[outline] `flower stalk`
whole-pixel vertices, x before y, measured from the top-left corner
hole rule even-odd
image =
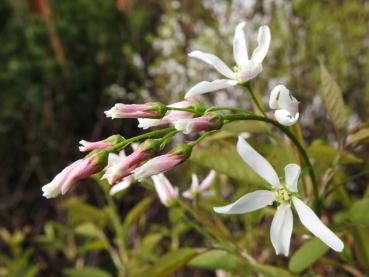
[[[319,215],[321,210],[321,203],[318,190],[318,186],[314,170],[307,153],[296,137],[292,133],[288,128],[284,126],[273,120],[266,117],[256,115],[234,114],[228,114],[223,116],[226,121],[225,124],[238,120],[250,120],[266,122],[266,123],[271,124],[281,130],[294,144],[298,150],[308,171],[312,181],[313,191],[313,208],[315,212]]]

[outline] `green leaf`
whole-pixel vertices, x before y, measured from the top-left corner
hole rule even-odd
[[[187,264],[195,257],[203,252],[202,250],[193,248],[182,248],[170,252],[166,254],[159,259],[156,264],[149,268],[143,271],[135,273],[134,276],[141,277],[141,276],[160,277],[168,276],[170,275]]]
[[[77,234],[88,237],[92,237],[97,238],[95,237],[100,237],[101,233],[101,231],[93,224],[89,222],[88,222],[77,226],[75,229],[76,233]]]
[[[221,269],[229,271],[235,271],[239,268],[239,263],[236,257],[224,251],[220,250],[211,250],[209,251],[204,253],[194,258],[189,264],[191,266],[210,270],[214,270]]]
[[[126,227],[130,226],[133,222],[134,222],[148,209],[152,202],[153,198],[151,197],[147,197],[141,201],[132,208],[125,218],[124,225]]]
[[[369,198],[365,198],[363,199],[355,202],[351,208],[349,212],[349,216],[348,217],[351,222],[355,224],[362,224],[368,226],[369,226]]]
[[[252,268],[252,269],[261,274],[265,277],[279,277],[281,276],[286,277],[290,277],[294,276],[293,274],[288,271],[285,270],[274,266],[266,265],[253,262],[254,263],[250,263],[250,265]]]
[[[338,154],[337,150],[331,146],[318,144],[313,144],[308,148],[308,152],[312,159],[323,167],[329,167]],[[342,156],[341,154],[340,162],[343,164],[354,164],[363,162],[363,160],[357,157],[351,153],[347,151],[343,151]]]
[[[211,143],[207,144],[200,148],[199,146],[192,154],[191,159],[192,161],[206,167],[211,168],[217,171],[239,180],[244,181],[256,182],[260,180],[256,174],[249,169],[241,159],[236,151],[234,143],[227,141],[220,140],[216,141],[211,141]]]
[[[351,134],[348,136],[346,141],[347,145],[353,144],[356,143],[361,143],[365,142],[369,140],[369,128],[365,128],[363,129],[362,129],[353,134]]]
[[[348,119],[347,112],[342,95],[341,89],[330,74],[322,61],[321,61],[320,66],[322,89],[322,94],[325,106],[330,117],[336,127],[340,129],[344,127]]]
[[[359,263],[365,267],[369,267],[369,230],[367,227],[363,226],[356,226],[352,229],[352,233],[354,238],[353,243],[354,241],[354,247],[356,255],[355,255],[358,259]]]
[[[313,238],[300,247],[294,254],[291,259],[289,263],[289,269],[293,272],[298,273],[302,271],[314,263],[329,250],[329,247],[322,242],[318,239],[317,238]]]
[[[84,203],[82,199],[76,198],[69,198],[67,201],[62,204],[63,207],[67,209],[70,220],[75,224],[77,224],[85,221],[89,221],[94,222],[100,226],[105,226],[107,221],[107,218],[105,212],[95,207],[88,204]]]
[[[71,269],[66,269],[64,270],[64,274],[69,277],[108,277],[112,276],[111,274],[105,271],[98,268],[92,267],[86,267],[79,269],[69,268]]]

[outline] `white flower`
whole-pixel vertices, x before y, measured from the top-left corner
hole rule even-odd
[[[171,206],[175,200],[178,196],[178,188],[174,188],[167,178],[166,178],[164,174],[160,173],[162,174],[155,175],[151,177],[154,183],[155,188],[159,197],[160,201],[167,207]]]
[[[128,188],[132,183],[134,179],[132,175],[125,177],[123,180],[117,183],[110,189],[109,194],[112,196],[119,192],[124,190]]]
[[[245,195],[233,203],[226,206],[213,208],[216,212],[226,214],[241,214],[257,210],[271,204],[275,201],[279,204],[271,225],[271,231],[270,235],[272,244],[277,254],[283,254],[288,257],[293,224],[293,219],[291,205],[293,204],[302,224],[312,233],[331,248],[336,251],[341,252],[344,247],[343,243],[331,230],[327,228],[307,205],[296,196],[298,191],[297,185],[300,172],[300,167],[295,164],[288,164],[285,168],[285,183],[281,184],[277,174],[271,165],[258,153],[241,137],[239,137],[237,145],[238,152],[241,157],[257,174],[268,182],[271,186],[271,190],[258,190]]]
[[[270,96],[269,103],[270,108],[276,110],[274,114],[277,121],[281,124],[286,126],[290,126],[297,122],[299,117],[299,113],[298,108],[299,102],[296,98],[292,96],[289,90],[283,85],[276,85],[271,92]]]
[[[233,42],[233,53],[236,64],[233,72],[220,58],[214,55],[197,50],[189,53],[189,56],[203,61],[213,66],[216,70],[228,79],[218,79],[210,82],[206,81],[203,81],[197,84],[188,91],[185,97],[187,99],[197,95],[233,86],[244,83],[255,77],[262,72],[262,63],[266,55],[269,48],[271,37],[269,26],[264,25],[259,28],[257,40],[258,45],[252,54],[251,59],[249,59],[245,35],[243,30],[246,22],[241,22],[236,26]]]
[[[105,173],[102,177],[102,179],[107,179],[109,183],[113,184],[112,180],[116,178],[116,176],[119,176],[120,174],[119,168],[116,166],[122,163],[126,158],[127,157],[124,150],[120,150],[119,154],[111,153],[109,154],[108,159],[108,163],[105,169]],[[134,179],[132,176],[127,176],[113,186],[110,190],[110,195],[113,195],[120,191],[124,190],[130,186]]]
[[[190,189],[189,189],[182,193],[184,197],[189,199],[193,199],[195,197],[200,194],[204,194],[205,192],[205,190],[207,190],[213,181],[216,175],[216,174],[215,170],[211,170],[207,177],[199,184],[199,180],[197,175],[196,174],[192,174],[192,181]]]

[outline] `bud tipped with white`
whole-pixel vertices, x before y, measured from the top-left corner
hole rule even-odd
[[[153,182],[158,195],[160,200],[166,207],[170,207],[175,201],[178,197],[178,188],[174,188],[167,178],[163,174],[153,175],[152,178]]]

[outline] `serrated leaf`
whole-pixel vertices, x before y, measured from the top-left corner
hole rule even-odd
[[[322,89],[322,94],[325,106],[329,115],[335,126],[339,129],[344,127],[348,119],[347,112],[342,95],[341,89],[328,71],[323,62],[321,61],[320,66]]]
[[[142,277],[140,276],[161,277],[169,276],[173,273],[186,265],[195,257],[203,252],[202,250],[194,248],[182,248],[170,252],[166,254],[159,259],[155,265],[143,271],[135,273],[133,276]]]
[[[348,217],[351,222],[355,224],[362,224],[368,226],[369,226],[369,198],[365,198],[363,199],[355,202],[351,208],[349,212],[349,216]]]
[[[302,271],[314,263],[329,250],[329,247],[322,242],[318,239],[317,238],[313,238],[300,247],[294,254],[291,259],[289,263],[289,269],[293,272],[298,273]]]
[[[236,271],[239,266],[239,263],[236,257],[224,251],[220,250],[212,250],[207,252],[206,252],[194,258],[189,264],[190,266],[211,270],[216,270],[221,269],[229,271]]]
[[[65,275],[65,276],[72,277],[108,277],[112,276],[111,274],[105,271],[98,268],[92,267],[85,267],[80,269],[69,268],[71,269],[66,269],[63,271]]]
[[[369,140],[369,128],[365,128],[363,129],[362,129],[353,134],[351,134],[348,136],[346,141],[347,145],[353,144],[356,143],[361,143],[365,142]]]

